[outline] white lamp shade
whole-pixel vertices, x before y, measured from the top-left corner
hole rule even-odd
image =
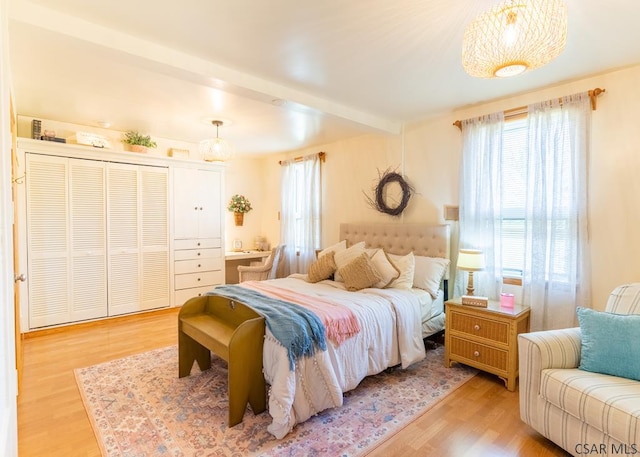
[[[226,161],[231,159],[234,157],[235,153],[233,146],[228,142],[220,138],[210,139],[201,141],[199,145],[199,150],[202,158],[206,161]]]
[[[457,269],[465,271],[479,271],[485,268],[485,260],[483,252],[481,250],[469,249],[460,249],[457,262]]]

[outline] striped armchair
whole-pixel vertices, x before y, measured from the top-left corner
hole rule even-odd
[[[579,369],[581,353],[581,328],[564,329],[519,334],[520,416],[523,421],[574,456],[595,455],[611,455],[640,454],[640,381],[584,371]],[[617,287],[611,294],[605,311],[618,314],[640,314],[640,282]]]

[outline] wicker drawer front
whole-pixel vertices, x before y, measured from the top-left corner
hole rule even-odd
[[[505,322],[494,321],[471,315],[464,314],[453,311],[450,316],[451,321],[450,326],[451,330],[468,334],[505,344],[508,344],[509,330],[509,324]]]
[[[451,337],[451,343],[450,352],[452,356],[456,356],[456,359],[466,359],[477,364],[481,364],[490,367],[506,372],[508,367],[508,351],[503,350],[476,343],[456,337]]]

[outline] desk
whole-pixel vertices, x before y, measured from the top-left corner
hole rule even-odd
[[[271,251],[264,251],[247,250],[243,251],[229,251],[225,252],[225,284],[237,284],[239,281],[239,277],[237,267],[240,265],[250,265],[251,261],[257,261],[267,257],[271,254]]]

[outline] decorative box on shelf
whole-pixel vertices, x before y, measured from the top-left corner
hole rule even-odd
[[[107,138],[101,135],[96,134],[87,132],[77,132],[74,134],[67,138],[67,143],[83,145],[92,146],[98,148],[104,148],[111,149],[112,146]]]

